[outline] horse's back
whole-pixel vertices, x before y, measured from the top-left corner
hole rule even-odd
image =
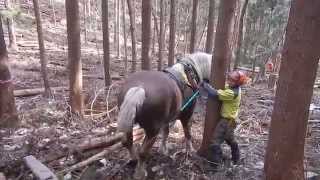
[[[127,78],[123,85],[119,95],[119,106],[120,106],[126,93],[130,88],[135,87],[140,87],[144,89],[146,94],[146,98],[141,110],[137,115],[136,120],[139,124],[143,126],[154,127],[160,126],[170,120],[174,119],[178,112],[181,106],[182,100],[182,96],[179,88],[175,81],[169,77],[166,73],[158,71],[141,71],[133,74]]]

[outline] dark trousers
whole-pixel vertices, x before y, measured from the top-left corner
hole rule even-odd
[[[231,148],[232,160],[234,164],[238,163],[240,158],[240,153],[239,148],[234,136],[234,130],[236,126],[235,120],[231,120],[223,118],[218,122],[213,135],[213,138],[209,147],[209,155],[208,160],[216,164],[220,164],[222,161],[223,152],[222,154],[221,144],[225,141],[230,147]]]

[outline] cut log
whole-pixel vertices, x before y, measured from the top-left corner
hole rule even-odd
[[[88,165],[95,161],[102,159],[106,155],[111,153],[118,149],[122,148],[123,146],[121,142],[119,142],[111,146],[107,149],[106,149],[99,153],[87,159],[72,166],[66,169],[59,172],[58,174],[65,174],[74,170]],[[141,135],[138,135],[140,136],[136,136],[133,141],[135,142],[140,140],[145,136]]]
[[[37,178],[37,179],[42,180],[49,180],[47,179],[54,180],[58,180],[57,176],[47,167],[38,160],[33,156],[31,155],[32,156],[28,156],[24,158],[23,159],[26,164]]]
[[[89,139],[82,141],[84,142],[79,145],[77,145],[73,148],[72,152],[76,151],[80,152],[85,151],[92,149],[110,146],[120,141],[123,134],[119,133],[111,137],[102,137]],[[133,131],[133,135],[135,139],[136,136],[140,136],[142,135],[144,131],[140,128]]]
[[[36,95],[43,93],[44,93],[45,89],[43,88],[35,88],[33,89],[28,89],[14,90],[14,96],[17,97],[31,96]],[[51,91],[56,91],[65,90],[68,88],[66,87],[53,87],[52,86]]]

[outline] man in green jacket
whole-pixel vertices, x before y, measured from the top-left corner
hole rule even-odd
[[[246,83],[247,78],[243,72],[239,71],[233,71],[228,74],[227,81],[227,86],[223,89],[215,90],[211,85],[207,83],[203,83],[202,85],[205,90],[208,94],[209,98],[216,98],[222,102],[220,117],[221,115],[220,120],[217,125],[215,129],[211,143],[209,147],[209,153],[208,160],[216,164],[220,164],[222,161],[223,152],[222,154],[221,144],[225,141],[231,148],[232,160],[234,164],[238,164],[240,159],[240,153],[238,144],[234,137],[234,130],[236,126],[236,120],[239,111],[241,98],[241,86]]]

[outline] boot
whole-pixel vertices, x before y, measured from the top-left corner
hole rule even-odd
[[[218,145],[210,145],[209,148],[208,160],[213,163],[211,164],[216,166],[222,163],[222,157],[223,155],[221,147]]]
[[[237,143],[233,143],[229,146],[231,147],[232,160],[234,165],[235,165],[239,164],[240,158],[240,152],[239,147]]]

